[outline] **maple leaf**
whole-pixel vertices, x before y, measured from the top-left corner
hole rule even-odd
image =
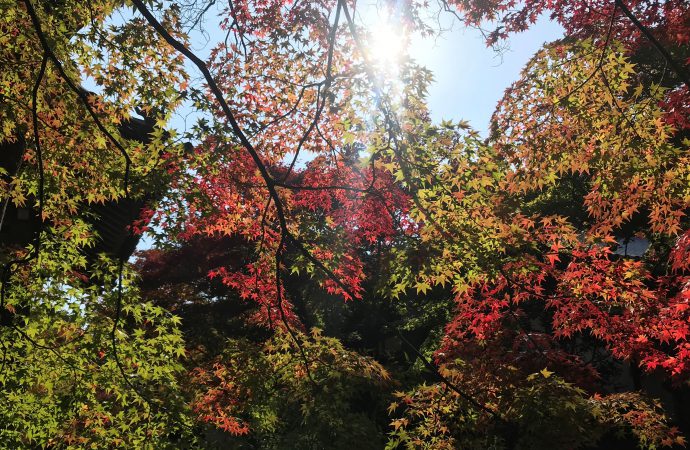
[[[541,370],[540,369],[540,374],[545,378],[549,378],[554,372],[549,371],[545,368]]]

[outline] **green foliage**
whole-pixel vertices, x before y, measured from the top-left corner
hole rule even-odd
[[[592,448],[606,432],[621,435],[634,434],[643,449],[684,443],[684,438],[677,435],[677,430],[669,426],[666,417],[658,411],[658,406],[636,393],[611,394],[606,396],[590,396],[583,390],[565,381],[546,368],[523,379],[513,377],[510,384],[492,384],[491,399],[485,403],[495,414],[477,411],[457,392],[442,384],[422,385],[408,392],[399,392],[389,410],[397,418],[392,421],[393,430],[390,434],[386,449],[453,449],[457,448],[480,449],[509,449]],[[455,384],[469,391],[470,387],[485,382],[471,372],[471,368],[462,364],[454,368],[442,370]],[[486,391],[477,398],[485,398]]]
[[[380,448],[382,435],[360,401],[376,398],[376,391],[386,387],[390,381],[388,373],[379,363],[344,348],[338,340],[322,336],[321,331],[314,328],[309,336],[298,332],[294,337],[285,331],[279,331],[270,339],[262,344],[242,340],[230,341],[222,356],[208,369],[200,367],[194,370],[194,382],[199,388],[192,406],[200,419],[237,436],[249,434],[249,440],[236,439],[235,445],[246,445],[254,440],[262,448],[273,449],[292,448],[299,449],[322,448],[344,449],[353,448]]]
[[[118,265],[105,257],[99,260],[91,274],[103,281],[104,289],[86,283],[73,271],[84,264],[84,260],[70,241],[55,241],[44,236],[42,254],[37,264],[15,273],[6,301],[6,309],[16,312],[11,325],[0,328],[0,339],[3,355],[2,369],[0,373],[0,421],[5,424],[0,432],[2,442],[11,448],[66,446],[70,448],[147,447],[155,436],[156,448],[176,448],[188,433],[189,420],[178,383],[178,378],[182,370],[181,359],[185,352],[182,337],[178,329],[179,319],[158,307],[141,301],[129,272],[124,273],[121,294],[117,286]]]

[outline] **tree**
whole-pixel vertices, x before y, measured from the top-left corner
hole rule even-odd
[[[634,390],[643,388],[637,367],[658,377],[667,377],[678,406],[682,403],[687,377],[687,274],[677,268],[677,252],[684,252],[684,238],[677,237],[687,226],[687,140],[684,125],[674,119],[676,106],[664,109],[684,96],[684,69],[681,65],[666,88],[653,81],[658,74],[642,46],[658,46],[660,41],[640,42],[650,33],[644,22],[668,24],[664,19],[646,17],[643,24],[620,1],[608,8],[608,28],[591,18],[592,9],[556,3],[552,17],[570,21],[571,38],[547,46],[528,64],[521,79],[508,89],[496,112],[488,149],[473,161],[450,161],[438,181],[428,188],[425,218],[435,225],[424,240],[434,243],[443,240],[446,253],[437,252],[429,267],[442,267],[416,280],[417,284],[433,284],[439,276],[445,281],[447,267],[457,267],[455,286],[458,316],[446,327],[446,336],[435,356],[445,377],[466,390],[481,384],[486,404],[496,405],[486,416],[500,416],[512,426],[494,428],[479,445],[553,446],[553,439],[565,439],[559,445],[575,447],[590,444],[597,432],[555,435],[541,443],[551,422],[569,421],[557,407],[566,404],[581,426],[591,420],[619,425],[627,422],[642,445],[684,443],[673,429],[665,429],[652,404],[632,392],[590,397],[590,412],[577,400],[587,396],[555,381],[562,391],[553,397],[528,381],[541,380],[538,371],[547,379],[555,372],[590,392],[614,389],[609,365],[620,359],[631,365]],[[470,446],[467,430],[454,428],[449,420],[457,415],[462,392],[451,398],[442,383],[432,389],[415,389],[401,397],[412,405],[396,423],[396,443]],[[543,3],[528,3],[519,13],[509,13],[501,19],[507,31],[523,29],[542,11]],[[635,236],[650,240],[651,250],[634,258],[615,254],[619,242]],[[464,2],[459,6],[473,24],[500,11],[501,6]],[[547,403],[524,410],[519,392],[525,389]],[[545,429],[535,433],[531,411],[536,410]],[[660,9],[640,1],[638,6],[649,14]],[[628,27],[620,27],[618,13],[631,19]],[[669,21],[685,13],[670,6]],[[447,415],[434,411],[438,404],[449,405]],[[503,36],[501,31],[490,35],[490,43]],[[457,261],[457,253],[474,256]],[[670,54],[661,47],[661,60]],[[641,60],[636,68],[628,58]],[[473,242],[467,235],[484,238]]]
[[[436,5],[474,26],[495,18],[500,28],[486,36],[491,45],[528,26],[544,11],[566,26],[566,37],[539,50],[497,107],[490,137],[484,141],[466,123],[432,123],[424,98],[432,74],[408,58],[401,58],[396,81],[370,57],[371,33],[357,24],[355,2],[233,1],[219,10],[219,22],[227,35],[204,62],[194,52],[191,37],[215,6],[213,0],[174,4],[147,1],[23,2],[4,6],[0,29],[3,62],[0,143],[21,148],[21,169],[3,174],[3,198],[36,211],[38,229],[29,245],[5,249],[2,285],[2,400],[3,438],[16,447],[208,447],[217,445],[259,448],[380,447],[388,433],[387,448],[571,448],[634,442],[645,447],[681,445],[688,412],[681,406],[690,371],[689,253],[690,163],[688,152],[687,6],[682,2],[524,2],[514,11],[511,2],[448,1]],[[155,233],[159,248],[142,253],[131,267],[126,252],[85,257],[96,241],[93,204],[132,204],[165,189],[165,195],[141,212],[130,231]],[[400,19],[409,30],[431,31],[421,2],[405,2]],[[123,129],[136,110],[151,127],[146,139],[130,139]],[[184,131],[172,126],[174,113],[193,108],[199,120]],[[619,246],[636,237],[650,243],[645,254],[630,255]],[[645,390],[650,383],[662,384],[672,402],[659,403]],[[98,93],[80,88],[86,76]],[[348,318],[370,316],[380,316],[366,323]],[[390,401],[389,418],[378,407]]]

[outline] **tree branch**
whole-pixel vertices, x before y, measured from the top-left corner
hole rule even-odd
[[[632,13],[622,0],[615,0],[615,4],[620,7],[623,12],[630,20],[644,35],[656,49],[664,58],[676,73],[686,86],[690,90],[690,76],[680,63],[676,61],[668,51],[654,36]]]

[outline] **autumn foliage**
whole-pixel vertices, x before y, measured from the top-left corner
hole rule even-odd
[[[455,449],[650,448],[685,446],[690,425],[690,7],[685,1],[505,1],[379,2],[405,33],[439,33],[429,13],[444,14],[482,32],[496,51],[545,15],[562,25],[565,36],[540,48],[497,104],[488,137],[481,137],[467,122],[432,121],[425,96],[433,76],[405,53],[392,74],[376,63],[369,49],[376,33],[356,14],[363,6],[349,0],[192,2],[24,0],[0,6],[0,149],[1,232],[0,369],[0,441],[9,448],[315,448]],[[218,25],[223,36],[204,59],[194,53],[198,34]],[[141,234],[154,244],[127,260]],[[21,213],[30,218],[22,235],[13,218]]]

